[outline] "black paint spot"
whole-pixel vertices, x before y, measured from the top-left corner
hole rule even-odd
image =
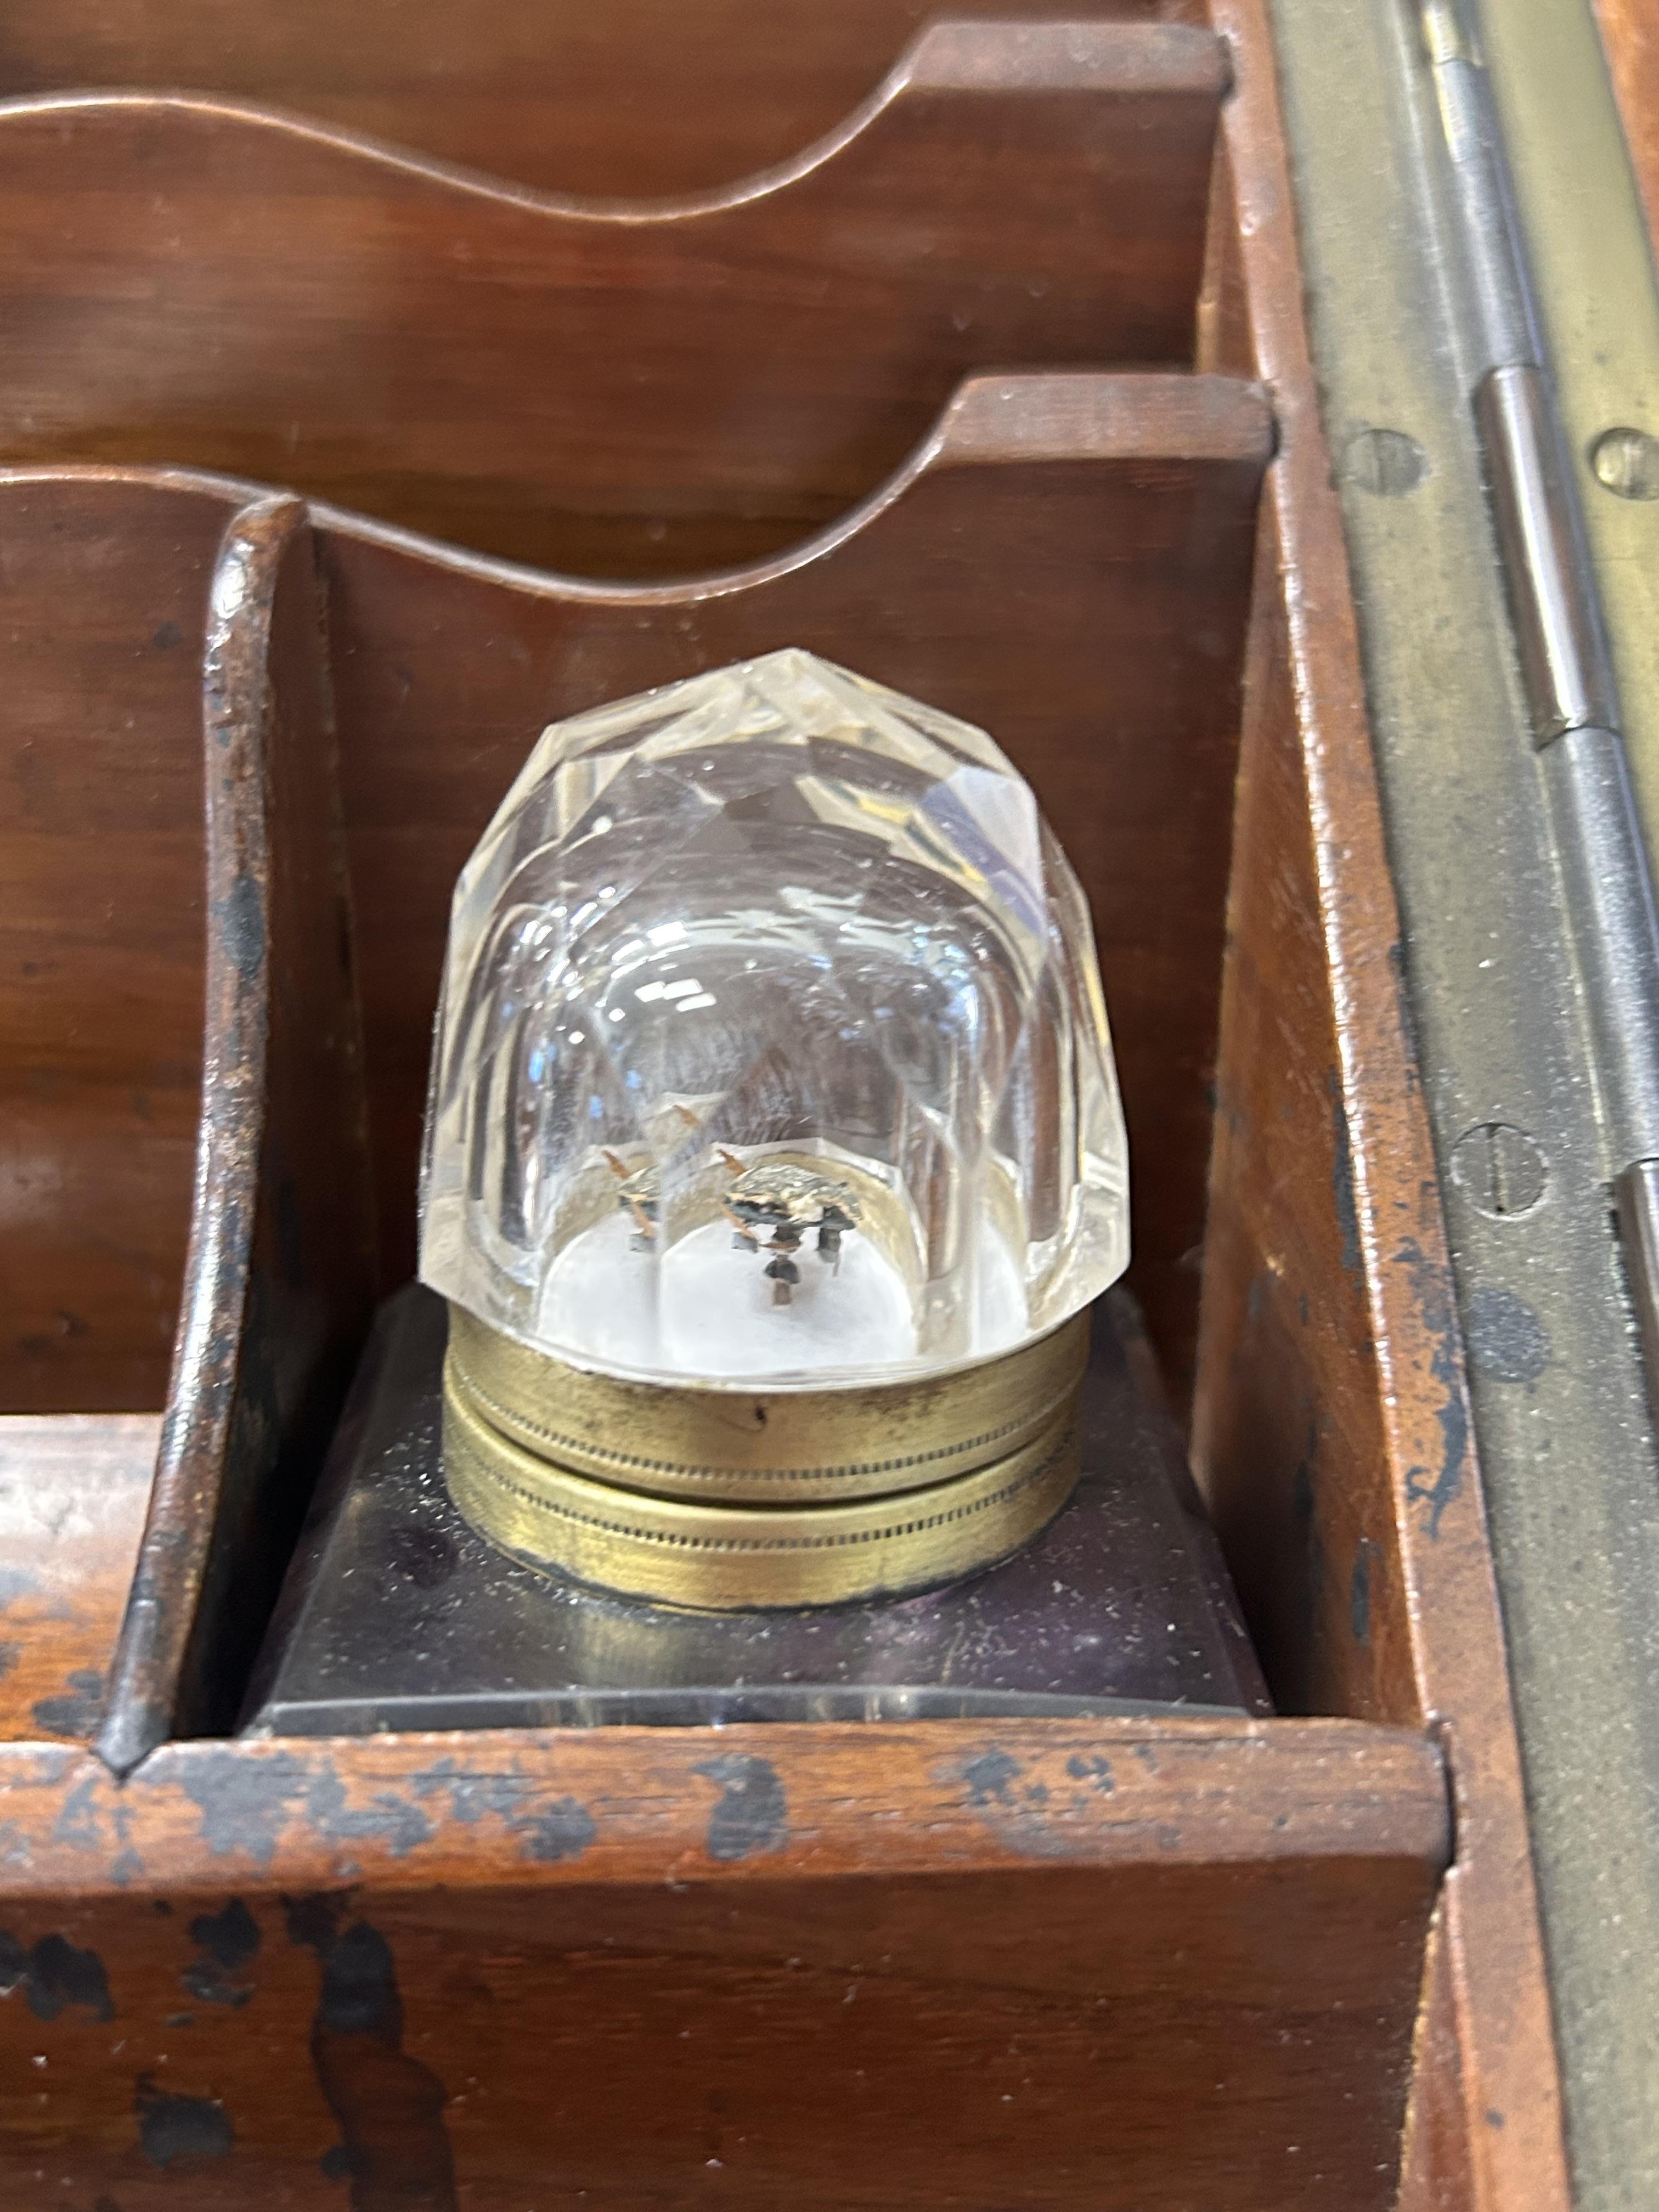
[[[538,1783],[513,1771],[477,1772],[463,1769],[453,1759],[441,1759],[410,1777],[414,1796],[424,1801],[434,1796],[447,1795],[452,1817],[471,1826],[488,1816],[497,1819],[519,1841],[526,1856],[546,1863],[580,1856],[594,1841],[597,1826],[585,1805],[568,1796],[545,1803],[538,1803]]]
[[[71,1672],[67,1677],[68,1688],[65,1693],[42,1698],[33,1705],[32,1712],[35,1723],[48,1734],[88,1740],[94,1732],[101,1715],[105,1692],[104,1676],[96,1670],[82,1669]]]
[[[367,1807],[350,1807],[340,1776],[325,1759],[314,1765],[289,1752],[276,1752],[255,1760],[237,1751],[204,1750],[185,1765],[181,1778],[184,1790],[200,1808],[203,1835],[216,1856],[244,1856],[268,1864],[291,1812],[298,1810],[307,1828],[332,1843],[383,1838],[393,1856],[401,1856],[432,1836],[432,1825],[418,1806],[393,1790],[378,1792]]]
[[[178,623],[169,620],[160,624],[152,635],[152,645],[156,650],[165,651],[173,649],[183,641],[184,632]]]
[[[732,1753],[697,1765],[694,1771],[714,1782],[722,1792],[710,1814],[706,1845],[710,1857],[726,1862],[781,1850],[787,1836],[787,1810],[781,1781],[770,1762],[757,1755]]]
[[[1427,1469],[1416,1466],[1407,1472],[1407,1502],[1426,1504],[1430,1538],[1437,1541],[1443,1515],[1462,1490],[1463,1461],[1468,1442],[1468,1408],[1462,1387],[1451,1291],[1446,1269],[1429,1261],[1414,1239],[1406,1239],[1395,1255],[1396,1261],[1407,1268],[1423,1323],[1434,1345],[1430,1373],[1445,1394],[1436,1417],[1442,1431],[1442,1464],[1431,1479]],[[1431,1186],[1425,1193],[1426,1203],[1437,1202]]]
[[[21,1566],[0,1565],[0,1613],[21,1598],[34,1595],[39,1589],[38,1577],[33,1571]]]
[[[217,917],[226,951],[240,975],[246,980],[257,974],[264,957],[265,927],[259,887],[254,878],[244,872],[237,876],[220,906]]]
[[[1109,1760],[1104,1756],[1073,1754],[1066,1761],[1066,1773],[1074,1779],[1085,1784],[1101,1795],[1112,1795],[1115,1785]]]
[[[568,1796],[557,1800],[535,1814],[510,1824],[520,1840],[525,1856],[550,1863],[580,1856],[594,1842],[596,1826],[586,1807]],[[781,1789],[777,1796],[781,1812],[782,1802]]]
[[[1373,1547],[1369,1539],[1362,1535],[1358,1541],[1350,1587],[1350,1612],[1353,1637],[1362,1645],[1368,1643],[1370,1626],[1370,1577]]]
[[[235,1978],[258,1953],[262,1940],[258,1925],[241,1899],[234,1898],[218,1914],[198,1916],[190,1924],[190,1935],[204,1955],[182,1969],[179,1979],[186,1992],[200,2002],[240,2008],[254,1994],[253,1984]]]
[[[0,1930],[0,1996],[11,1996],[21,1986],[31,2014],[42,2021],[54,2021],[69,2006],[81,2007],[106,2022],[114,2016],[105,1966],[96,1951],[75,1946],[63,1935],[55,1933],[39,1939],[27,1951],[9,1934]]]
[[[284,1751],[254,1759],[236,1750],[206,1750],[182,1763],[181,1783],[185,1794],[199,1807],[202,1834],[214,1856],[247,1856],[260,1863],[269,1863],[291,1808],[303,1798],[309,1777],[301,1758]]]
[[[1334,1069],[1328,1074],[1327,1087],[1331,1103],[1334,1145],[1331,1185],[1341,1242],[1340,1263],[1346,1273],[1358,1277],[1362,1261],[1350,1128],[1338,1073]]]
[[[1022,1771],[1019,1761],[1003,1751],[994,1748],[972,1759],[963,1769],[963,1779],[968,1790],[969,1805],[981,1808],[994,1802],[1004,1804],[1011,1802],[1009,1790]]]
[[[324,2156],[323,2171],[332,2179],[349,2179],[352,2212],[457,2212],[453,2160],[442,2116],[447,2094],[435,2075],[402,2049],[403,2014],[392,1953],[380,1933],[360,1919],[341,1930],[337,1903],[325,1896],[289,1900],[286,1908],[289,1939],[317,1954],[322,1975],[309,2044],[319,2087],[341,2131],[342,2142]]]
[[[176,2094],[158,2088],[150,2075],[141,2075],[136,2086],[134,2108],[138,2120],[141,2148],[148,2160],[164,2169],[180,2160],[219,2159],[228,2155],[234,2146],[234,2134],[230,2118],[217,2099]]]
[[[437,1589],[452,1577],[459,1553],[454,1540],[441,1531],[410,1523],[394,1528],[386,1543],[387,1564],[390,1572],[421,1589]]]
[[[1490,1379],[1507,1383],[1529,1383],[1536,1380],[1549,1364],[1552,1349],[1548,1334],[1539,1316],[1526,1301],[1507,1289],[1487,1285],[1474,1290],[1468,1303],[1467,1316],[1469,1357],[1474,1371]]]
[[[99,1802],[101,1784],[98,1776],[89,1776],[67,1794],[53,1826],[52,1841],[68,1848],[88,1854],[100,1853],[104,1847],[103,1816]]]

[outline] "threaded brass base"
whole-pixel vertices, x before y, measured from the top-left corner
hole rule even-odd
[[[975,1571],[1018,1548],[1059,1510],[1079,1477],[1076,1404],[1088,1344],[1085,1315],[1034,1344],[957,1375],[851,1389],[772,1393],[649,1385],[597,1375],[527,1349],[452,1305],[444,1389],[446,1476],[458,1506],[480,1533],[517,1557],[626,1594],[691,1607],[732,1609],[817,1606],[919,1589]]]

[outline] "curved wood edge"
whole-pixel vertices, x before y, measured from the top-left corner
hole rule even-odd
[[[361,1079],[344,935],[335,909],[343,898],[341,828],[319,700],[288,696],[318,674],[305,660],[307,627],[314,644],[320,605],[303,503],[278,495],[245,507],[228,520],[210,586],[203,683],[207,938],[201,1110],[185,1285],[149,1513],[113,1662],[95,1748],[117,1773],[127,1771],[173,1731],[229,1722],[240,1670],[275,1594],[275,1566],[259,1559],[297,1520],[304,1495],[272,1498],[295,1427],[316,1426],[325,1407],[306,1406],[327,1367],[338,1370],[325,1406],[345,1383],[342,1352],[366,1323],[371,1282],[366,1224],[362,1146]],[[295,1114],[309,1118],[321,1167],[307,1157]],[[305,754],[294,766],[276,757],[288,746]]]
[[[1277,449],[1278,434],[1271,394],[1261,382],[1234,374],[1151,371],[1030,372],[968,377],[957,387],[932,432],[885,480],[848,514],[771,558],[665,582],[596,580],[495,558],[319,499],[302,503],[314,528],[404,555],[430,567],[548,599],[617,607],[688,607],[765,585],[811,566],[861,534],[928,474],[947,470],[1051,463],[1168,460],[1265,467]],[[175,465],[66,463],[0,465],[0,486],[74,482],[150,487],[200,495],[240,507],[291,496],[251,479]]]
[[[1182,25],[936,26],[866,121],[802,163],[723,193],[661,206],[592,203],[507,187],[257,108],[186,95],[48,95],[0,106],[0,186],[12,214],[0,237],[0,453],[13,461],[179,463],[251,476],[491,552],[599,575],[682,574],[772,550],[855,503],[916,443],[959,378],[988,360],[1014,365],[1187,364],[1224,59],[1212,37]],[[200,331],[234,330],[235,344],[204,353]]]
[[[1287,587],[1289,665],[1313,830],[1320,925],[1336,988],[1338,1162],[1369,1320],[1417,1702],[1446,1747],[1455,1811],[1455,1860],[1443,1890],[1462,2083],[1480,2212],[1559,2212],[1571,2202],[1545,1956],[1529,1854],[1525,1794],[1435,1164],[1398,965],[1379,953],[1401,937],[1364,702],[1358,641],[1344,541],[1300,308],[1302,281],[1272,44],[1263,0],[1215,0],[1214,21],[1237,52],[1238,90],[1224,115],[1255,363],[1274,399],[1283,435],[1267,496]]]
[[[0,1897],[128,1891],[157,1880],[179,1891],[234,1883],[280,1891],[363,1880],[380,1887],[448,1882],[545,1883],[918,1874],[1053,1862],[1083,1866],[1412,1859],[1437,1872],[1449,1848],[1444,1778],[1438,1755],[1420,1735],[1346,1722],[1183,1720],[1170,1718],[615,1729],[167,1744],[120,1783],[89,1758],[58,1747],[0,1747],[13,1846],[0,1860]]]
[[[4,74],[17,94],[99,87],[198,89],[275,105],[538,187],[661,197],[706,190],[776,165],[827,133],[870,95],[928,11],[920,0],[770,0],[762,19],[742,0],[609,0],[603,9],[550,8],[544,0],[502,0],[462,20],[441,0],[362,0],[344,12],[322,0],[289,0],[281,9],[228,9],[214,0],[39,0],[5,25]],[[1199,0],[1122,0],[1057,9],[1047,0],[954,0],[952,17],[1201,20]]]
[[[875,89],[838,125],[789,157],[706,191],[658,198],[599,197],[535,187],[264,101],[171,89],[64,89],[0,98],[0,130],[10,118],[40,115],[64,118],[127,112],[219,123],[311,145],[495,202],[584,222],[622,223],[692,220],[785,191],[827,165],[879,124],[888,109],[911,97],[1080,92],[1133,99],[1174,97],[1218,102],[1229,86],[1225,51],[1212,33],[1194,25],[1089,19],[1028,22],[942,18],[923,27]]]

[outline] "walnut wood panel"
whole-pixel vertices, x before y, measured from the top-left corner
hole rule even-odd
[[[0,16],[0,97],[86,87],[199,90],[271,104],[529,185],[599,195],[669,195],[720,186],[789,157],[836,126],[868,94],[935,8],[926,0],[608,0],[602,9],[564,0],[494,0],[487,9],[459,10],[447,0],[289,0],[278,9],[237,0],[33,0]],[[955,17],[1196,18],[1198,8],[1135,0],[1056,10],[1053,0],[956,0]]]
[[[318,529],[330,611],[383,1246],[391,1280],[410,1267],[416,1162],[433,1006],[454,877],[546,720],[786,642],[805,646],[988,726],[1034,781],[1091,896],[1129,1122],[1137,1212],[1136,1285],[1182,1395],[1192,1335],[1203,1192],[1242,648],[1257,489],[1273,432],[1258,394],[1226,379],[1104,377],[987,379],[969,382],[917,461],[848,526],[775,566],[712,585],[602,589],[472,562],[331,514]],[[18,603],[49,632],[59,546],[97,543],[111,571],[110,618],[136,646],[151,635],[143,594],[174,542],[192,563],[246,494],[222,483],[82,476],[56,483],[21,476],[0,488],[0,530],[41,596]],[[157,686],[128,707],[127,757],[137,763],[179,748],[182,695]],[[31,680],[66,702],[80,695],[75,669],[40,670]]]
[[[1209,168],[1225,57],[1209,33],[1188,25],[940,23],[925,32],[867,109],[783,172],[705,199],[632,210],[512,191],[276,115],[201,99],[113,94],[37,99],[0,109],[0,460],[180,463],[282,483],[477,549],[587,574],[690,573],[753,558],[791,543],[868,493],[925,434],[959,377],[976,368],[1190,362]]]
[[[149,1500],[160,1431],[159,1415],[0,1416],[0,1740],[58,1738],[88,1741],[99,1721],[112,1655],[132,1577]]]
[[[50,1749],[0,1754],[17,1831],[0,1869],[1,2077],[21,2087],[5,2110],[0,2167],[17,2186],[43,2165],[74,2201],[204,2206],[258,2200],[377,2208],[550,2202],[915,2206],[1130,2208],[1389,2203],[1425,1930],[1448,1835],[1440,1763],[1422,1738],[1334,1725],[1171,1721],[450,1735],[331,1745],[169,1746],[118,1789],[95,1765]]]
[[[1268,38],[1260,0],[1216,0],[1215,18],[1237,56],[1239,90],[1225,122],[1250,343],[1245,361],[1273,391],[1282,441],[1262,507],[1263,553],[1249,647],[1194,1435],[1199,1463],[1275,1690],[1285,1703],[1429,1722],[1446,1744],[1456,1811],[1456,1862],[1444,1885],[1445,1951],[1455,2034],[1425,2041],[1424,2064],[1443,2067],[1455,2047],[1457,2081],[1424,2085],[1424,2095],[1462,2105],[1468,2133],[1471,2204],[1510,2212],[1567,2205],[1560,2105],[1519,1759],[1432,1152],[1421,1102],[1374,774],[1343,544],[1300,313],[1300,282]]]
[[[16,1411],[159,1409],[164,1399],[188,1234],[202,1063],[204,920],[200,650],[207,585],[222,514],[179,514],[161,560],[143,547],[118,558],[105,520],[26,490],[12,498],[0,563],[0,631],[5,641],[7,711],[0,721],[0,1163],[6,1231],[0,1238],[0,1406]]]

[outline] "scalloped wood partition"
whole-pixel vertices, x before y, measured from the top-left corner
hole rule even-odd
[[[27,1658],[0,1680],[0,2041],[35,2101],[0,2109],[0,2175],[135,2208],[276,2197],[301,2207],[681,2203],[1099,2208],[1563,2212],[1560,2119],[1516,1746],[1433,1170],[1389,954],[1397,927],[1363,720],[1353,620],[1306,342],[1270,52],[1257,0],[1216,0],[1213,24],[960,25],[929,34],[834,146],[694,216],[579,210],[205,100],[57,98],[0,108],[3,410],[39,458],[0,478],[5,648],[0,1107],[12,1236],[0,1246],[0,1346],[27,1403],[109,1402],[142,1379],[167,1402],[143,1537],[144,1420],[34,1413],[0,1421],[0,1526],[19,1546]],[[1140,1288],[1177,1378],[1198,1334],[1194,1447],[1281,1702],[1324,1720],[956,1723],[252,1743],[217,1735],[253,1627],[364,1300],[367,1113],[388,1274],[406,1265],[414,1133],[449,881],[542,721],[599,698],[786,641],[813,646],[988,724],[1035,780],[1093,899],[1133,1124]],[[410,537],[423,502],[565,546],[574,565],[657,568],[744,557],[741,573],[594,585]],[[47,0],[0,55],[177,51],[154,6]],[[867,91],[898,5],[774,17]],[[360,0],[333,42],[357,57],[359,122],[433,110],[405,51],[369,71]],[[692,76],[652,178],[761,137],[735,110],[699,118]],[[238,29],[249,97],[330,67],[284,31]],[[284,484],[372,486],[378,520],[164,465],[210,458]],[[509,67],[524,16],[469,27],[470,86]],[[558,32],[629,64],[623,15]],[[787,82],[791,54],[756,40],[744,82]],[[838,347],[873,300],[870,348]]]

